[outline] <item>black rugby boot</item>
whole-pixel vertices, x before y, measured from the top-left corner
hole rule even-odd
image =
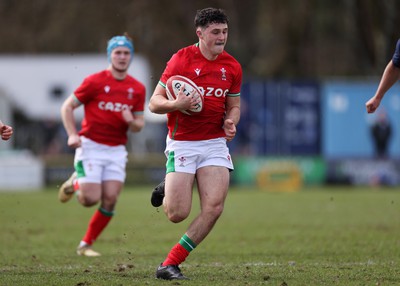
[[[165,178],[160,184],[155,187],[152,193],[151,200],[151,202],[152,206],[157,207],[161,206],[163,202],[164,195],[165,195],[164,191],[165,187]]]
[[[172,265],[162,266],[162,264],[160,264],[160,265],[157,269],[156,273],[156,277],[157,279],[172,280],[188,280],[188,278],[184,276],[181,272],[180,268],[176,265]]]

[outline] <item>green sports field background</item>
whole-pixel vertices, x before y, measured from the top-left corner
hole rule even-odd
[[[155,269],[186,229],[189,220],[176,224],[168,222],[162,210],[151,207],[149,200],[151,191],[151,186],[126,188],[120,197],[115,217],[93,248],[103,254],[98,258],[79,257],[75,253],[75,249],[85,230],[88,222],[95,209],[82,207],[74,200],[65,204],[58,203],[56,188],[33,192],[0,192],[0,285],[400,285],[400,188],[330,188],[320,187],[306,188],[294,193],[277,193],[252,189],[232,188],[227,199],[224,213],[210,235],[196,249],[181,266],[182,271],[191,281],[159,281],[154,278]],[[198,212],[198,201],[196,195],[191,218]]]

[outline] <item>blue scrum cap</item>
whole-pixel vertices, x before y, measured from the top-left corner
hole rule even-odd
[[[131,62],[133,57],[134,51],[134,47],[132,41],[125,36],[115,36],[108,41],[107,49],[107,53],[108,59],[111,63],[111,54],[114,49],[118,47],[127,47],[129,50],[130,48],[131,56]]]

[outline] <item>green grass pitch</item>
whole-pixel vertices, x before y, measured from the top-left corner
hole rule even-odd
[[[150,187],[126,187],[119,200],[115,216],[108,227],[95,244],[94,249],[102,253],[102,257],[94,258],[80,257],[75,254],[75,249],[95,208],[84,208],[74,200],[65,204],[58,203],[56,187],[38,192],[0,192],[0,285],[236,285],[400,285],[400,189],[356,188],[333,188],[319,187],[307,188],[295,193],[274,193],[245,188],[232,187],[227,199],[224,212],[214,229],[204,242],[198,246],[181,266],[182,272],[192,280],[186,281],[159,281],[154,278],[155,268],[162,262],[170,248],[180,239],[190,221],[198,211],[198,200],[196,194],[190,219],[178,224],[168,222],[162,210],[151,207],[149,200],[151,191]]]

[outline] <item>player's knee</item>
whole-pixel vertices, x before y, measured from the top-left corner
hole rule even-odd
[[[189,213],[188,212],[172,211],[167,211],[167,216],[170,221],[174,223],[178,223],[184,220],[188,217]]]
[[[79,201],[83,206],[88,207],[90,207],[96,205],[99,201],[99,200],[94,198],[81,196],[79,197]]]
[[[168,215],[168,219],[172,222],[175,223],[179,223],[185,219],[186,218],[178,215]]]
[[[220,204],[213,206],[209,208],[205,208],[204,211],[206,213],[211,217],[215,219],[215,220],[219,218],[220,217],[222,213],[224,208],[223,204]]]

